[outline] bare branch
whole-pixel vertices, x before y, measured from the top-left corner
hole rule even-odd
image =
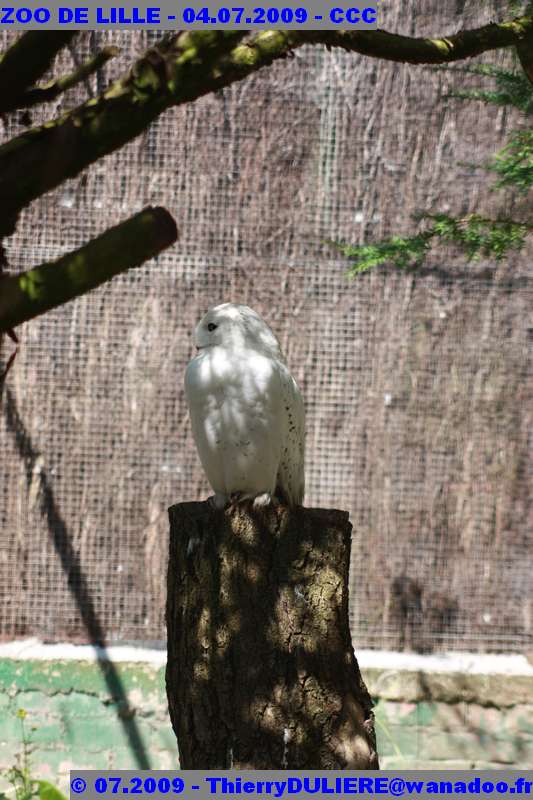
[[[0,100],[0,112],[5,112],[17,109],[30,107],[41,103],[48,102],[84,80],[94,72],[102,67],[107,61],[116,56],[120,50],[116,47],[110,46],[103,49],[90,58],[71,73],[56,79],[44,86],[30,89],[9,101]]]
[[[359,31],[306,31],[305,35],[315,41],[331,46],[336,46],[365,55],[398,62],[418,64],[442,64],[474,57],[487,51],[515,45],[528,37],[533,30],[533,16],[524,16],[506,22],[494,23],[475,29],[460,31],[453,35],[434,38],[420,38],[397,35],[383,30]]]
[[[177,240],[177,230],[174,220],[166,210],[160,207],[148,207],[126,221],[110,229],[83,247],[66,255],[54,262],[45,263],[24,273],[2,277],[0,299],[0,332],[5,332],[18,325],[93,289],[118,274],[130,268],[137,266],[172,245]]]
[[[0,56],[0,113],[9,110],[20,96],[46,73],[57,55],[74,37],[79,31],[28,31],[18,38],[13,45]]]

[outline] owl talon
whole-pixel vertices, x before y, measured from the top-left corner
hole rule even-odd
[[[253,500],[253,508],[264,508],[272,504],[273,499],[271,494],[269,492],[265,492],[256,496]]]
[[[272,493],[266,492],[255,495],[250,493],[238,492],[231,493],[230,497],[229,506],[233,508],[237,505],[242,503],[251,501],[253,508],[262,508],[271,504],[273,501]]]

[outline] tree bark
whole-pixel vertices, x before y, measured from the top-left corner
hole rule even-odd
[[[103,67],[107,61],[116,56],[120,52],[117,47],[109,46],[99,51],[84,62],[72,72],[54,79],[44,86],[31,87],[15,95],[0,96],[0,113],[6,113],[18,109],[31,107],[42,103],[49,102],[79,83],[87,79],[90,75]]]
[[[165,38],[132,65],[131,70],[99,96],[39,127],[31,129],[0,146],[0,237],[14,232],[18,213],[33,200],[80,172],[95,161],[132,140],[162,113],[172,106],[193,101],[206,94],[221,89],[282,58],[286,58],[297,48],[307,44],[323,44],[382,59],[419,64],[441,64],[469,58],[490,50],[511,46],[530,39],[533,28],[533,16],[529,15],[436,38],[403,36],[381,30],[357,31],[261,31],[245,41],[246,31],[185,31]],[[0,63],[0,80],[15,60],[9,50]],[[13,95],[17,98],[26,84],[26,79]]]
[[[149,206],[124,222],[111,228],[81,248],[63,256],[56,261],[43,264],[25,272],[12,275],[0,275],[0,332],[6,332],[18,325],[89,291],[122,272],[140,265],[172,245],[177,239],[177,229],[173,217],[163,208]]]
[[[288,769],[378,769],[371,699],[363,682],[352,647],[348,621],[348,580],[351,528],[346,511],[277,507],[256,511],[248,503],[220,512],[204,502],[178,504],[170,508],[170,547],[167,608],[168,658],[166,677],[170,715],[178,743],[181,769]]]
[[[7,107],[44,75],[51,66],[58,53],[72,41],[79,31],[40,31],[32,30],[24,33],[5,52],[0,54],[0,111],[4,112]]]

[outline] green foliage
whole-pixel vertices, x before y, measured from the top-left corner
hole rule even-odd
[[[533,131],[516,131],[509,142],[494,158],[487,168],[501,177],[495,184],[496,188],[511,186],[515,187],[524,194],[533,186]]]
[[[18,709],[17,714],[21,724],[21,738],[22,748],[15,765],[1,773],[11,785],[12,789],[11,793],[0,793],[0,800],[66,800],[65,796],[57,788],[47,781],[35,779],[31,774],[31,739],[25,727],[25,720],[28,713],[23,709]]]
[[[527,116],[533,115],[533,86],[522,70],[515,72],[490,65],[477,65],[453,71],[487,76],[495,79],[496,86],[494,90],[475,89],[453,92],[450,96],[466,99],[474,99],[500,106],[514,106]],[[493,160],[486,168],[500,176],[494,188],[513,186],[525,194],[533,184],[533,133],[529,131],[515,131],[506,147],[496,154]]]
[[[22,708],[17,710],[17,716],[20,721],[22,749],[14,766],[2,773],[12,787],[15,800],[31,800],[36,794],[32,779],[30,775],[30,740],[25,725],[25,720],[28,713]]]
[[[355,246],[330,242],[352,262],[348,274],[355,276],[378,266],[390,264],[400,268],[416,268],[421,264],[435,239],[456,244],[464,250],[469,260],[476,260],[482,257],[491,257],[500,262],[511,250],[518,250],[523,246],[526,235],[533,227],[507,219],[492,220],[474,214],[464,218],[458,219],[445,214],[423,214],[420,218],[432,223],[429,228],[410,237],[394,237],[375,244]]]
[[[374,267],[389,263],[401,268],[417,267],[423,260],[430,246],[432,232],[424,232],[411,237],[394,237],[376,244],[355,246],[328,242],[340,250],[340,251],[353,262],[348,274],[355,275],[365,272]]]
[[[39,800],[66,800],[66,799],[62,792],[55,786],[47,781],[41,780],[36,781],[38,788],[38,794]]]
[[[493,89],[478,88],[452,91],[448,96],[460,99],[477,100],[499,106],[513,106],[526,115],[533,115],[533,87],[522,70],[515,71],[487,64],[480,64],[467,67],[455,68],[445,67],[439,68],[461,73],[478,75],[494,79],[495,85]]]
[[[527,233],[531,230],[531,226],[508,219],[488,219],[476,214],[472,214],[465,218],[457,219],[444,214],[428,215],[423,217],[434,222],[432,230],[433,234],[445,241],[454,243],[459,245],[464,249],[469,260],[477,260],[483,256],[501,261],[512,250],[519,250],[523,246]]]
[[[403,237],[395,236],[373,244],[353,245],[331,242],[351,262],[348,275],[355,276],[376,267],[388,264],[404,269],[419,267],[436,240],[454,244],[461,248],[469,261],[485,257],[501,261],[512,251],[522,249],[527,235],[533,230],[532,225],[505,218],[490,219],[477,214],[457,218],[441,213],[433,214],[425,213],[417,217],[426,223],[425,228],[411,236]],[[450,96],[462,99],[479,100],[499,106],[513,106],[527,116],[533,115],[533,87],[522,70],[515,71],[494,65],[480,64],[466,67],[438,67],[469,75],[477,75],[494,80],[493,89],[478,88],[455,91]],[[525,194],[533,185],[533,130],[515,131],[508,144],[484,167],[499,177],[493,188],[512,187]],[[533,13],[533,0],[526,3],[527,13]],[[522,9],[524,3],[515,2],[515,10]]]
[[[526,0],[526,2],[523,0],[508,0],[508,8],[510,12],[518,16],[520,15],[524,15],[533,13],[533,0]]]

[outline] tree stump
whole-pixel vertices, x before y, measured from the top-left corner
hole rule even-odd
[[[275,506],[255,511],[249,502],[220,512],[204,501],[178,504],[170,508],[170,548],[166,618],[168,636],[167,691],[171,720],[178,742],[180,765],[182,769],[378,769],[371,699],[361,677],[353,651],[348,622],[348,576],[350,557],[351,525],[345,511]]]

